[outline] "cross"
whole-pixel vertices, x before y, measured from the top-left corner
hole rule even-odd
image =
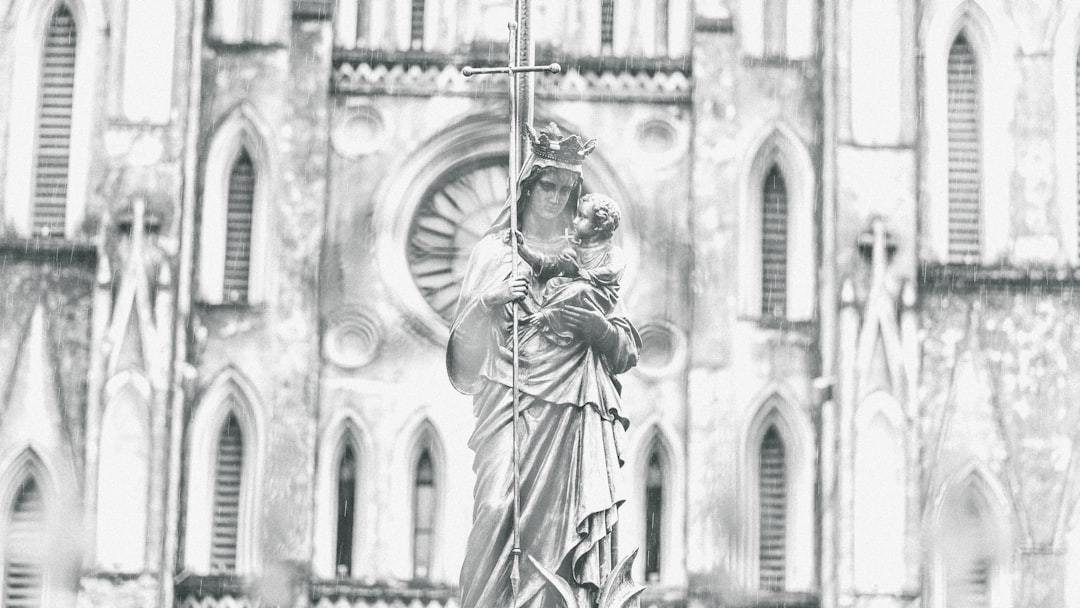
[[[532,90],[528,80],[520,82],[518,74],[536,72],[560,73],[562,67],[555,63],[545,66],[530,65],[532,53],[529,24],[529,0],[515,0],[515,21],[508,22],[509,38],[508,50],[509,58],[507,67],[480,68],[464,67],[462,73],[465,77],[490,74],[506,74],[510,76],[510,107],[511,123],[508,179],[510,226],[511,234],[517,234],[518,175],[521,169],[522,123],[531,127]],[[512,308],[512,327],[511,334],[513,361],[512,370],[513,419],[512,425],[513,511],[513,535],[512,564],[510,578],[514,606],[516,607],[520,580],[521,549],[519,539],[520,489],[518,457],[517,422],[520,410],[520,400],[518,375],[519,369],[519,307],[515,304]],[[518,253],[513,236],[510,240],[512,270],[517,268]],[[523,89],[525,94],[524,107],[519,105],[519,94]]]

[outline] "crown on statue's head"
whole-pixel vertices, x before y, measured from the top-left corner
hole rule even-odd
[[[538,131],[532,127],[528,126],[528,134],[533,155],[540,164],[566,169],[580,173],[582,164],[587,156],[595,149],[596,139],[583,140],[580,136],[573,134],[564,134],[555,122],[550,122],[547,126]]]

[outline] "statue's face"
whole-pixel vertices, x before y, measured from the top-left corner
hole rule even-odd
[[[539,218],[548,221],[556,219],[564,210],[576,181],[576,174],[563,169],[555,169],[543,172],[531,189],[528,204],[528,209]]]
[[[581,239],[591,239],[595,231],[595,227],[593,219],[595,204],[589,197],[584,197],[578,204],[577,214],[571,221],[571,227],[575,237]]]

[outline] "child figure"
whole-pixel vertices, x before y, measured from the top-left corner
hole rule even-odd
[[[598,194],[588,194],[579,199],[576,216],[572,220],[568,236],[569,246],[556,255],[545,255],[528,247],[518,235],[518,247],[522,260],[531,266],[538,281],[546,286],[539,311],[526,309],[524,321],[537,327],[540,334],[557,344],[566,345],[575,338],[562,316],[562,308],[567,305],[598,310],[605,315],[609,315],[617,303],[620,284],[625,265],[621,249],[612,243],[612,238],[620,223],[621,215],[617,204],[609,197]]]

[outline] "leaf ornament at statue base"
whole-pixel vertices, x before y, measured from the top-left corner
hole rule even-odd
[[[647,588],[633,581],[631,573],[632,566],[638,551],[636,549],[620,560],[615,569],[610,572],[602,584],[596,604],[579,600],[568,582],[560,576],[549,571],[530,556],[529,559],[552,588],[554,588],[561,599],[565,608],[640,608],[640,594]]]

